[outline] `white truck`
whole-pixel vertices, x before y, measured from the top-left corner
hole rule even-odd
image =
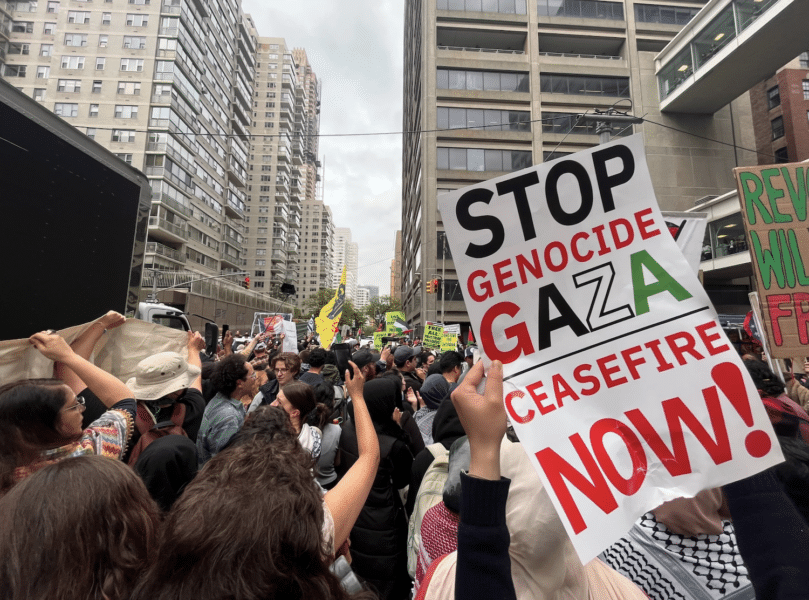
[[[139,302],[137,310],[135,314],[135,318],[145,321],[158,324],[180,330],[188,331],[191,329],[189,321],[187,317],[183,311],[161,303],[143,302]]]

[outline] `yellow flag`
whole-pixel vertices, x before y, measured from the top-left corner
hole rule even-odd
[[[338,330],[338,324],[341,317],[345,298],[346,274],[346,266],[344,265],[339,286],[333,298],[321,309],[320,314],[315,320],[316,330],[320,338],[321,346],[325,349],[329,349]]]

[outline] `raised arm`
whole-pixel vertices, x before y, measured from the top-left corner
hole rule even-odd
[[[200,352],[204,350],[206,345],[204,339],[199,332],[195,332],[189,331],[187,343],[188,357],[187,361],[189,365],[194,365],[201,368]],[[189,387],[202,392],[202,380],[201,373]]]
[[[455,598],[460,599],[474,597],[510,600],[516,598],[511,572],[509,549],[509,533],[506,523],[506,505],[510,481],[500,476],[500,447],[506,431],[507,423],[503,400],[503,370],[500,361],[494,361],[490,368],[483,397],[475,390],[483,376],[483,363],[476,364],[452,394],[452,399],[470,443],[470,464],[468,475],[461,473],[462,501],[458,537],[457,564],[455,578]]]
[[[107,330],[118,327],[124,324],[126,320],[124,316],[114,311],[110,311],[94,322],[74,340],[70,346],[79,357],[89,360],[97,342]],[[55,362],[54,367],[54,376],[64,382],[75,394],[79,394],[86,386],[85,382],[72,370],[60,362]]]
[[[325,502],[333,517],[335,528],[334,548],[338,548],[344,543],[363,507],[370,491],[380,462],[380,454],[378,438],[363,396],[364,379],[355,363],[348,361],[353,373],[353,379],[349,375],[349,370],[345,373],[347,389],[352,399],[359,454],[359,458],[335,487],[326,493]]]
[[[119,379],[96,366],[77,354],[73,350],[62,337],[57,334],[49,332],[41,332],[29,337],[30,343],[46,357],[53,361],[62,363],[66,367],[74,372],[80,380],[84,382],[108,409],[121,400],[133,398],[133,394]]]

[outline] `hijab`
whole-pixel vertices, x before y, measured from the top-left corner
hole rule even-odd
[[[427,377],[421,387],[419,393],[427,408],[436,410],[449,395],[450,384],[441,374],[434,374]]]

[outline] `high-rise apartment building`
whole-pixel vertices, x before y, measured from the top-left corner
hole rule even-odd
[[[770,164],[780,162],[797,162],[809,159],[809,52],[804,52],[766,80],[753,87],[750,91],[758,159],[758,164]]]
[[[306,299],[316,294],[319,289],[332,287],[332,279],[333,267],[332,260],[334,237],[334,227],[331,209],[321,201],[314,199],[307,199],[303,204],[303,218],[301,264],[300,278],[297,287],[299,305],[304,303]]]
[[[707,2],[692,0],[407,0],[405,4],[403,131],[424,133],[406,135],[403,147],[401,277],[391,295],[400,294],[409,323],[419,328],[427,321],[469,323],[451,254],[446,249],[437,195],[599,144],[594,123],[578,121],[575,115],[614,108],[649,119],[644,124],[612,129],[613,137],[642,132],[656,194],[662,209],[685,210],[700,198],[733,189],[732,167],[754,161],[754,155],[704,138],[752,148],[750,104],[746,94],[712,115],[661,113],[654,58]],[[426,294],[425,282],[443,276],[440,294]]]
[[[275,292],[284,282],[296,286],[295,301],[300,305],[318,289],[330,286],[333,222],[330,209],[317,198],[320,164],[317,157],[320,107],[320,87],[304,49],[291,49],[282,38],[259,37],[251,135],[250,172],[246,253],[247,267],[257,288]]]
[[[358,244],[352,241],[352,236],[350,228],[334,228],[334,234],[332,284],[332,288],[338,288],[340,281],[344,265],[346,268],[346,297],[353,301],[356,299],[358,280]]]
[[[244,137],[249,131],[255,60],[255,38],[248,32],[238,0],[140,0],[0,2],[0,58],[4,78],[150,177],[152,202],[145,267],[163,270],[192,270],[206,274],[237,272],[245,266],[243,253],[248,147]]]
[[[252,272],[255,289],[275,290],[285,283],[298,284],[300,239],[303,192],[300,179],[303,154],[300,139],[295,135],[296,103],[296,89],[298,85],[298,71],[291,48],[287,47],[283,38],[258,37],[255,89],[252,108],[253,122],[251,129],[251,180],[248,186],[249,217],[246,254],[248,272]]]
[[[368,288],[363,287],[357,287],[356,292],[356,296],[354,300],[354,308],[359,311],[363,309],[368,306],[370,300],[370,296]]]

